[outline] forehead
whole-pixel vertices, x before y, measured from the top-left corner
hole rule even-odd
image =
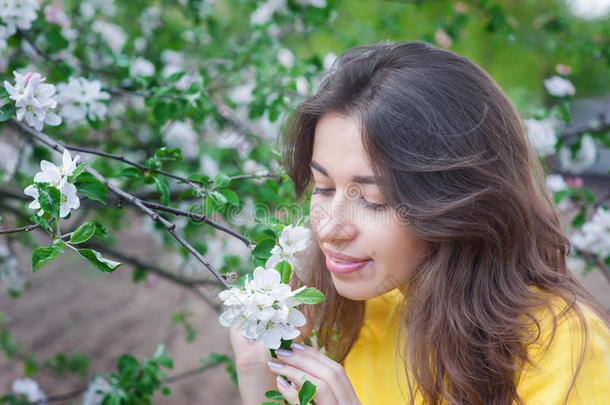
[[[354,118],[334,113],[329,113],[321,117],[316,127],[315,131],[312,162],[312,166],[325,168],[328,176],[338,179],[356,176],[369,176],[373,173],[367,161],[361,138],[361,133],[358,121]]]

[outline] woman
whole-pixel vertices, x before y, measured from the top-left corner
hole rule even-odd
[[[297,393],[305,378],[317,385],[316,404],[610,404],[610,332],[607,314],[566,269],[565,258],[571,245],[562,232],[555,207],[544,186],[542,169],[527,140],[522,122],[510,101],[487,73],[467,58],[422,42],[403,42],[354,47],[340,56],[317,93],[297,107],[285,134],[285,164],[300,200],[313,179],[309,216],[319,248],[319,259],[308,280],[294,280],[293,285],[317,286],[328,298],[324,303],[304,309],[309,322],[301,336],[314,332],[319,346],[324,348],[329,358],[313,347],[296,343],[289,351],[280,351],[274,363],[261,342],[247,343],[234,327],[231,334],[243,403],[260,405],[267,389],[278,389],[290,403],[298,403]],[[280,375],[292,381],[290,386]]]

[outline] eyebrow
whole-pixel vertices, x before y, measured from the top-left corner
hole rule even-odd
[[[379,182],[372,176],[359,176],[357,175],[352,177],[352,181],[357,183],[364,184],[379,184]],[[318,171],[322,174],[327,177],[331,177],[328,174],[327,170],[325,169],[320,165],[314,161],[312,160],[310,164],[310,166],[314,169]]]

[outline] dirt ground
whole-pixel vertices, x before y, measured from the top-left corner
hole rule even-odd
[[[111,274],[94,270],[73,254],[65,254],[63,259],[48,264],[31,277],[32,288],[17,300],[11,300],[5,292],[0,293],[0,311],[6,315],[6,322],[14,337],[29,351],[34,350],[41,359],[60,351],[68,353],[77,350],[91,357],[91,374],[116,371],[116,360],[122,353],[130,353],[138,357],[153,355],[157,341],[166,345],[168,355],[174,359],[174,369],[167,372],[170,376],[199,367],[198,359],[212,352],[231,353],[227,330],[218,323],[216,313],[202,301],[184,289],[162,279],[153,282],[133,284],[131,266],[125,265]],[[238,392],[222,365],[171,384],[172,394],[167,398],[158,393],[153,399],[153,404],[217,404],[240,405]],[[160,264],[166,259],[153,239],[140,233],[139,228],[133,232],[138,236],[131,241],[128,234],[120,238],[118,246],[139,257]],[[66,393],[85,386],[76,377],[58,378],[49,374],[40,374],[35,377],[48,396]],[[195,313],[191,321],[198,331],[196,342],[189,344],[185,342],[184,327],[170,324],[170,314],[179,309],[187,309]],[[582,279],[583,284],[610,309],[610,287],[600,272],[595,271]],[[11,382],[22,375],[22,366],[0,354],[0,394],[9,392]],[[21,264],[27,266],[29,262],[29,252],[22,251]],[[81,399],[72,401],[59,401],[55,404],[79,404]]]

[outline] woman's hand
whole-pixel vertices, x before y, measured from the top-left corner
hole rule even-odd
[[[250,341],[243,337],[240,330],[240,325],[236,325],[230,328],[230,339],[232,347],[236,357],[236,369],[247,369],[259,367],[264,368],[267,362],[272,359],[269,349],[266,348],[263,341]]]
[[[284,364],[274,361],[269,363],[269,369],[277,376],[277,387],[287,401],[293,404],[299,404],[298,392],[306,379],[316,386],[316,392],[313,398],[317,405],[361,405],[342,365],[334,361],[316,349],[295,342],[291,346],[292,350],[275,350],[278,357]],[[288,385],[280,375],[285,375],[295,386]]]

